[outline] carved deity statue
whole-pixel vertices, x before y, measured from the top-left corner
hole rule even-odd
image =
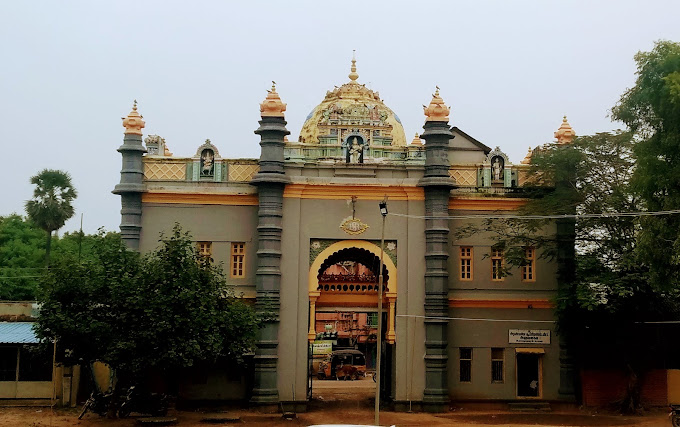
[[[202,166],[201,169],[201,175],[212,175],[213,171],[214,155],[211,150],[204,150],[201,159]]]
[[[492,168],[493,174],[493,179],[497,181],[503,179],[501,178],[502,174],[502,171],[503,167],[498,157],[496,157],[493,162]]]
[[[348,144],[349,150],[350,163],[359,163],[360,161],[360,156],[363,150],[362,146],[358,143],[357,138],[358,137],[353,137],[352,140],[351,144]]]

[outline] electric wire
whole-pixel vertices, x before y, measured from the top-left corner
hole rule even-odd
[[[387,215],[418,219],[510,219],[525,220],[548,219],[579,219],[602,218],[633,217],[658,216],[680,214],[680,209],[676,210],[654,211],[626,212],[617,212],[589,214],[575,214],[553,215],[499,215],[458,215],[436,216],[423,216],[394,213],[390,213]]]

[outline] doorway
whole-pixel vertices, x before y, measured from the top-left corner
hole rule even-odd
[[[517,381],[517,396],[525,398],[540,398],[542,395],[542,361],[541,354],[529,353],[517,353],[516,357]]]

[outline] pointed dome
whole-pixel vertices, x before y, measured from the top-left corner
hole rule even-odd
[[[357,82],[359,76],[356,70],[356,61],[353,57],[349,76],[350,81],[327,92],[322,102],[311,111],[302,127],[298,141],[304,143],[319,144],[319,138],[343,140],[348,129],[359,129],[365,136],[368,143],[373,144],[374,139],[380,138],[380,145],[406,146],[406,139],[403,127],[397,115],[383,103],[378,93],[371,90]]]
[[[446,106],[443,100],[439,94],[439,88],[440,87],[436,86],[436,90],[428,107],[423,106],[424,108],[424,114],[427,116],[426,121],[441,121],[448,122],[449,119],[450,107]]]
[[[557,144],[567,144],[572,142],[575,136],[575,132],[567,121],[566,114],[563,118],[562,123],[557,132],[554,133],[554,136],[557,140]]]
[[[276,83],[272,80],[272,86],[271,90],[267,91],[268,93],[264,101],[260,105],[260,111],[262,117],[284,117],[284,112],[286,109],[286,104],[283,103],[279,95],[276,91],[275,85]]]
[[[145,121],[143,120],[143,116],[140,115],[137,110],[137,102],[138,101],[134,100],[132,111],[128,115],[127,117],[122,118],[125,129],[125,134],[131,134],[142,135],[141,129],[145,127]]]

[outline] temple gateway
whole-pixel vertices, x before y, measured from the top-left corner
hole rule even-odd
[[[481,233],[457,240],[454,231],[484,214],[510,214],[526,202],[522,192],[532,154],[514,165],[499,147],[492,149],[449,123],[449,109],[437,90],[425,110],[424,131],[407,142],[401,120],[374,91],[359,83],[354,59],[348,82],[328,92],[308,116],[298,137],[289,139],[284,114],[286,107],[273,85],[260,107],[259,134],[261,150],[260,159],[235,159],[211,141],[197,142],[196,153],[183,157],[172,155],[162,136],[141,134],[145,124],[135,105],[124,121],[121,181],[113,190],[122,200],[120,232],[130,249],[146,252],[157,247],[159,235],[178,222],[193,235],[199,252],[224,264],[230,286],[260,309],[274,310],[277,318],[263,325],[249,374],[241,375],[219,366],[182,383],[182,397],[200,399],[248,399],[253,404],[297,403],[298,407],[306,405],[322,354],[344,347],[362,352],[368,370],[375,369],[378,337],[382,338],[382,395],[398,409],[412,405],[431,411],[446,411],[451,400],[511,401],[515,400],[574,401],[574,389],[568,356],[556,333],[554,303],[559,265],[542,260],[536,248],[526,247],[526,264],[505,275],[503,252],[493,249],[490,237]],[[575,134],[565,119],[555,135],[559,143],[569,143]],[[383,275],[382,311],[378,313],[379,275]],[[386,200],[388,213],[384,223],[378,203]]]

